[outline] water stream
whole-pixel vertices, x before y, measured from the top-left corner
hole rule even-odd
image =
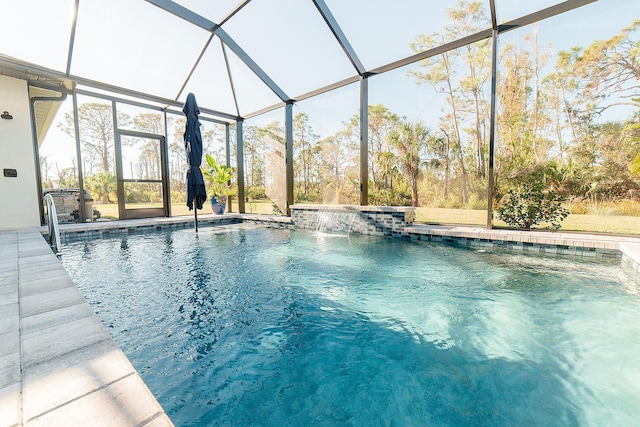
[[[316,228],[316,232],[322,233],[326,233],[349,234],[351,230],[356,214],[355,212],[341,211],[335,211],[332,210],[328,211],[317,211]]]

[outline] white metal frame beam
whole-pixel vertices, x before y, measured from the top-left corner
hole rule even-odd
[[[77,22],[79,3],[80,0],[75,0],[74,3],[73,15],[69,41],[67,61],[66,67],[66,71],[65,75],[68,76],[70,75],[70,70],[72,62],[74,45],[75,41],[75,35],[77,26]]]
[[[340,45],[351,63],[360,77],[365,74],[366,70],[362,63],[343,32],[324,0],[313,0],[313,2],[329,28],[334,35]]]
[[[493,30],[489,28],[459,39],[433,48],[401,59],[367,71],[362,75],[369,76],[380,74],[397,69],[440,54],[483,40],[491,38],[493,34]],[[507,22],[503,24],[498,25],[496,20],[498,34],[516,29],[569,11],[594,2],[599,0],[566,0],[566,1],[530,14]],[[303,100],[359,81],[361,76],[354,76],[301,95],[292,98],[297,101]],[[249,118],[272,111],[283,106],[282,102],[244,115],[244,117]]]
[[[487,198],[487,229],[493,228],[493,204],[495,179],[494,174],[494,161],[495,153],[496,131],[497,95],[497,86],[498,50],[498,24],[497,13],[495,5],[495,0],[490,0],[490,5],[492,28],[492,48],[491,55],[492,59],[491,72],[490,104],[489,143],[488,175]]]
[[[147,2],[156,6],[176,16],[217,35],[224,43],[227,46],[250,68],[252,72],[284,102],[290,101],[290,98],[271,78],[219,25],[170,0],[146,0]]]
[[[33,64],[28,63],[0,54],[0,65],[16,71],[37,75],[42,77],[60,80],[73,80],[79,85],[116,94],[132,97],[163,105],[175,107],[181,109],[184,103],[179,103],[173,100],[108,84],[72,75],[67,76],[63,73]],[[233,121],[237,121],[241,117],[224,112],[217,111],[209,108],[200,107],[201,112]]]

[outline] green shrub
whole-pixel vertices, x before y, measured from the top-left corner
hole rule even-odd
[[[444,206],[440,206],[449,209],[461,209],[462,207],[462,203],[459,196],[457,195],[449,195],[449,196],[444,202]]]
[[[487,202],[486,198],[479,197],[475,194],[471,194],[468,199],[467,203],[464,207],[465,209],[478,210],[487,209]]]
[[[184,191],[171,191],[171,202],[174,203],[182,203],[186,202],[186,196]]]
[[[245,193],[248,198],[253,200],[258,199],[265,199],[267,198],[266,194],[265,189],[264,187],[252,186],[247,188]]]
[[[558,195],[553,191],[544,192],[541,184],[533,183],[535,184],[524,185],[519,189],[511,189],[506,197],[506,201],[497,208],[498,218],[508,224],[519,228],[528,229],[535,225],[542,223],[549,223],[551,228],[559,229],[561,221],[568,216],[569,211],[562,206],[564,198]]]

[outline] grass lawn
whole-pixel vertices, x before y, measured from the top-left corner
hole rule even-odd
[[[625,234],[640,235],[640,217],[632,216],[571,214],[561,223],[563,231],[574,231],[598,233]],[[467,225],[485,227],[487,220],[487,210],[475,210],[432,208],[419,207],[416,211],[416,222],[421,223]],[[245,209],[247,213],[266,214],[273,214],[272,205],[268,199],[245,203]],[[101,212],[102,218],[109,219],[118,219],[118,209],[117,204],[94,204],[94,208]],[[174,203],[171,208],[172,216],[193,215],[193,211],[189,211],[185,203]],[[212,213],[208,202],[199,213]],[[494,219],[494,227],[506,227],[505,223]],[[237,202],[233,201],[233,212],[237,212]]]
[[[570,214],[566,219],[561,222],[562,226],[560,230],[599,233],[622,234],[640,234],[640,217],[633,216]],[[416,209],[416,222],[423,222],[441,224],[459,224],[480,226],[485,227],[487,222],[487,210],[481,210],[446,209],[442,208],[427,208],[421,207]],[[506,227],[506,223],[494,219],[493,226],[500,227]]]

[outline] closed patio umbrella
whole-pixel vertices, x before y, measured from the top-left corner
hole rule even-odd
[[[195,223],[195,231],[198,231],[197,209],[202,209],[203,205],[207,198],[204,180],[200,167],[202,159],[202,138],[200,130],[200,123],[198,117],[200,113],[194,93],[189,93],[183,109],[186,117],[186,125],[184,135],[185,147],[189,168],[186,179],[187,195],[187,204],[189,210],[194,209]]]

